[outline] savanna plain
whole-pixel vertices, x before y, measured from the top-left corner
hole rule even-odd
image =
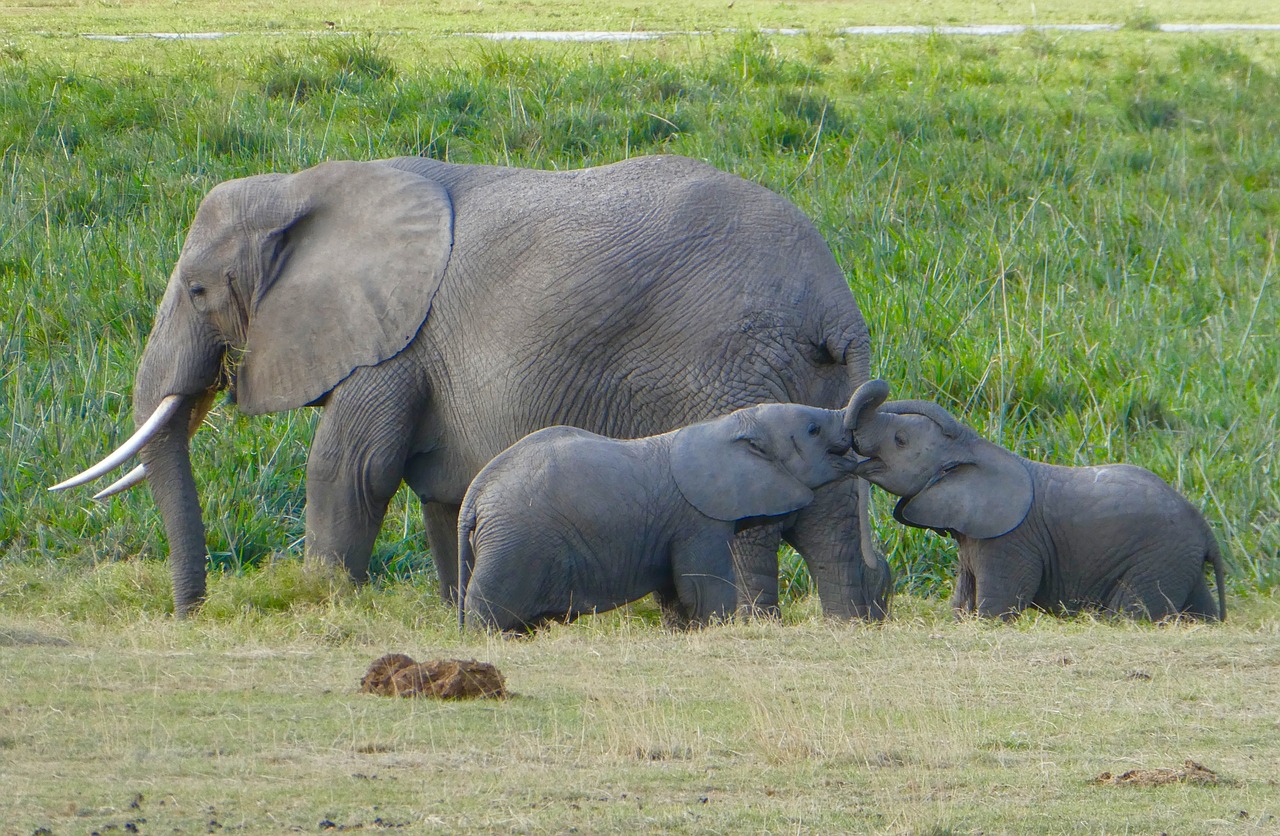
[[[751,4],[545,4],[300,4],[34,3],[0,9],[0,784],[0,833],[369,831],[534,832],[1280,832],[1280,370],[1275,263],[1280,201],[1280,33],[1163,34],[1159,22],[1266,22],[1266,4],[1125,4],[843,3]],[[418,154],[453,160],[569,169],[651,152],[694,155],[781,192],[811,216],[843,266],[872,331],[876,371],[899,397],[934,398],[992,439],[1031,457],[1069,465],[1122,460],[1151,468],[1202,508],[1229,556],[1227,624],[1155,624],[1028,615],[1012,625],[952,621],[946,602],[955,556],[946,538],[897,526],[882,495],[873,504],[877,538],[898,576],[892,619],[877,626],[828,621],[795,554],[781,555],[782,621],[735,623],[688,634],[664,632],[649,602],[514,641],[460,632],[436,591],[416,499],[398,495],[374,556],[374,583],[358,590],[301,569],[303,465],[315,415],[307,410],[252,420],[219,403],[192,446],[210,542],[210,599],[193,619],[173,620],[162,527],[144,488],[102,504],[43,490],[111,449],[131,427],[130,382],[160,294],[199,199],[220,180],[336,159]],[[368,663],[388,652],[491,661],[506,675],[509,699],[447,703],[359,694]],[[1120,24],[1119,32],[1032,31],[1000,38],[839,36],[835,28],[870,23],[1100,22]],[[709,31],[640,42],[581,44],[494,42],[448,33],[536,28]],[[76,32],[241,31],[218,41],[89,40]],[[791,38],[758,32],[779,25],[809,30]]]

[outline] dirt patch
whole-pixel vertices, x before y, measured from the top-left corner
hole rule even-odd
[[[1116,775],[1110,772],[1104,772],[1094,779],[1094,783],[1109,785],[1153,786],[1175,783],[1207,784],[1217,784],[1220,780],[1217,774],[1194,761],[1187,759],[1181,768],[1132,769]]]
[[[71,642],[61,638],[29,630],[0,628],[0,647],[45,646],[52,646],[63,647],[70,646]]]
[[[420,663],[405,654],[395,653],[382,656],[371,664],[361,681],[361,692],[385,696],[416,697],[430,697],[444,699],[503,698],[507,696],[504,677],[494,665],[473,660],[436,660]]]

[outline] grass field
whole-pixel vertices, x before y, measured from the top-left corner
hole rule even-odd
[[[1229,0],[1208,4],[1194,0],[1135,0],[1117,3],[1103,0],[1047,0],[1011,2],[984,0],[885,0],[873,3],[832,1],[780,2],[773,0],[637,0],[623,4],[577,0],[449,0],[429,4],[404,0],[303,0],[284,6],[268,2],[192,0],[180,3],[159,3],[154,0],[23,0],[0,8],[0,31],[61,35],[87,33],[258,32],[288,33],[325,30],[391,32],[421,35],[522,30],[715,31],[727,28],[800,28],[824,32],[847,26],[909,24],[925,26],[982,23],[1127,23],[1131,22],[1280,23],[1274,8],[1264,3]]]
[[[1102,6],[961,4],[762,4],[653,6],[635,25],[653,29],[801,25],[817,34],[778,39],[744,33],[611,45],[496,44],[432,34],[486,28],[628,28],[627,20],[583,6],[476,4],[426,16],[396,4],[343,4],[339,28],[371,34],[255,34],[219,41],[105,43],[38,32],[217,30],[290,33],[322,28],[338,11],[202,4],[74,3],[0,8],[0,780],[18,792],[0,803],[0,832],[239,827],[250,832],[340,825],[539,832],[569,830],[1008,832],[1277,830],[1280,550],[1280,400],[1275,252],[1280,223],[1280,35],[1151,33],[1152,21],[1260,19],[1261,4]],[[1066,464],[1123,460],[1152,468],[1202,507],[1230,555],[1231,622],[1226,627],[1129,625],[1030,618],[1013,627],[950,623],[943,607],[954,557],[945,539],[897,527],[877,498],[877,534],[900,576],[895,621],[878,629],[824,623],[794,555],[784,559],[785,625],[739,625],[686,637],[661,633],[646,607],[517,643],[456,636],[432,589],[416,503],[399,496],[375,552],[376,586],[340,597],[298,573],[305,454],[314,417],[306,411],[251,420],[220,404],[193,446],[216,574],[208,607],[190,624],[171,623],[162,528],[145,490],[100,505],[43,489],[111,449],[128,426],[132,372],[184,231],[203,193],[226,177],[402,153],[563,169],[657,151],[693,155],[779,190],[814,218],[846,272],[873,331],[877,370],[901,397],[936,398],[992,438],[1027,455]],[[368,661],[388,650],[488,658],[505,670],[518,698],[499,705],[438,706],[357,696],[354,686]],[[1130,23],[1121,33],[841,39],[820,32],[852,23],[1088,21]],[[1220,774],[1217,784],[1134,787],[1091,783],[1103,771],[1180,766],[1187,757]]]
[[[1275,35],[1195,37],[1126,33],[981,39],[705,38],[624,45],[486,44],[462,39],[423,53],[412,38],[330,37],[200,43],[13,41],[0,68],[3,242],[0,282],[6,307],[0,425],[5,427],[0,535],[8,560],[53,557],[87,564],[164,553],[154,512],[144,491],[99,507],[79,496],[45,496],[41,489],[112,448],[128,419],[130,380],[157,298],[196,205],[207,188],[229,176],[305,167],[322,159],[420,153],[455,160],[569,168],[654,151],[698,156],[785,193],[814,218],[845,269],[872,328],[877,370],[898,396],[936,398],[992,438],[1026,454],[1066,464],[1125,460],[1152,468],[1204,508],[1231,556],[1233,585],[1268,590],[1277,582],[1278,515],[1275,248],[1280,197],[1280,151],[1272,140],[1280,103]],[[223,405],[194,445],[215,565],[234,568],[298,549],[302,465],[313,416],[304,411],[250,422]],[[879,529],[906,588],[936,593],[947,582],[950,557],[945,541],[885,523]],[[422,562],[419,514],[400,500],[374,558],[379,566],[410,573]]]
[[[528,642],[458,636],[450,612],[401,586],[332,600],[317,589],[285,610],[243,607],[264,600],[262,586],[308,586],[286,565],[256,578],[216,578],[207,616],[190,622],[104,609],[72,623],[50,615],[0,616],[0,781],[0,829],[7,833],[142,832],[311,832],[335,829],[496,833],[633,832],[720,833],[1273,833],[1280,828],[1280,641],[1280,600],[1244,601],[1227,625],[1156,626],[1031,617],[1013,626],[952,622],[941,604],[901,599],[894,621],[878,628],[825,622],[804,606],[785,624],[740,624],[687,635],[662,634],[642,612],[556,628]],[[438,703],[361,695],[357,683],[373,659],[390,650],[427,658],[485,658],[504,672],[512,698],[500,702]],[[111,595],[128,588],[164,595],[163,566],[116,563],[78,593]],[[1214,774],[1160,785],[1190,760]]]

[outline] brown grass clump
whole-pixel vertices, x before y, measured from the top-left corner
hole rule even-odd
[[[504,678],[494,665],[473,660],[436,660],[418,663],[405,654],[395,653],[382,656],[371,664],[361,681],[361,692],[387,696],[416,697],[431,697],[443,699],[501,698],[507,695]]]
[[[1111,785],[1154,786],[1175,783],[1214,784],[1220,782],[1217,774],[1194,761],[1186,759],[1182,768],[1131,769],[1117,775],[1107,772],[1102,773],[1095,779],[1095,783]]]

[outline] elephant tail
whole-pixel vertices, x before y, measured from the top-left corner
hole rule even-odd
[[[1219,616],[1219,622],[1225,622],[1226,618],[1225,585],[1225,570],[1224,561],[1217,538],[1210,533],[1209,544],[1206,557],[1213,565],[1218,596]]]
[[[474,561],[472,542],[472,535],[475,529],[477,516],[474,502],[464,501],[459,520],[458,537],[458,588],[456,597],[458,610],[458,624],[460,630],[465,630],[466,596],[471,571]]]

